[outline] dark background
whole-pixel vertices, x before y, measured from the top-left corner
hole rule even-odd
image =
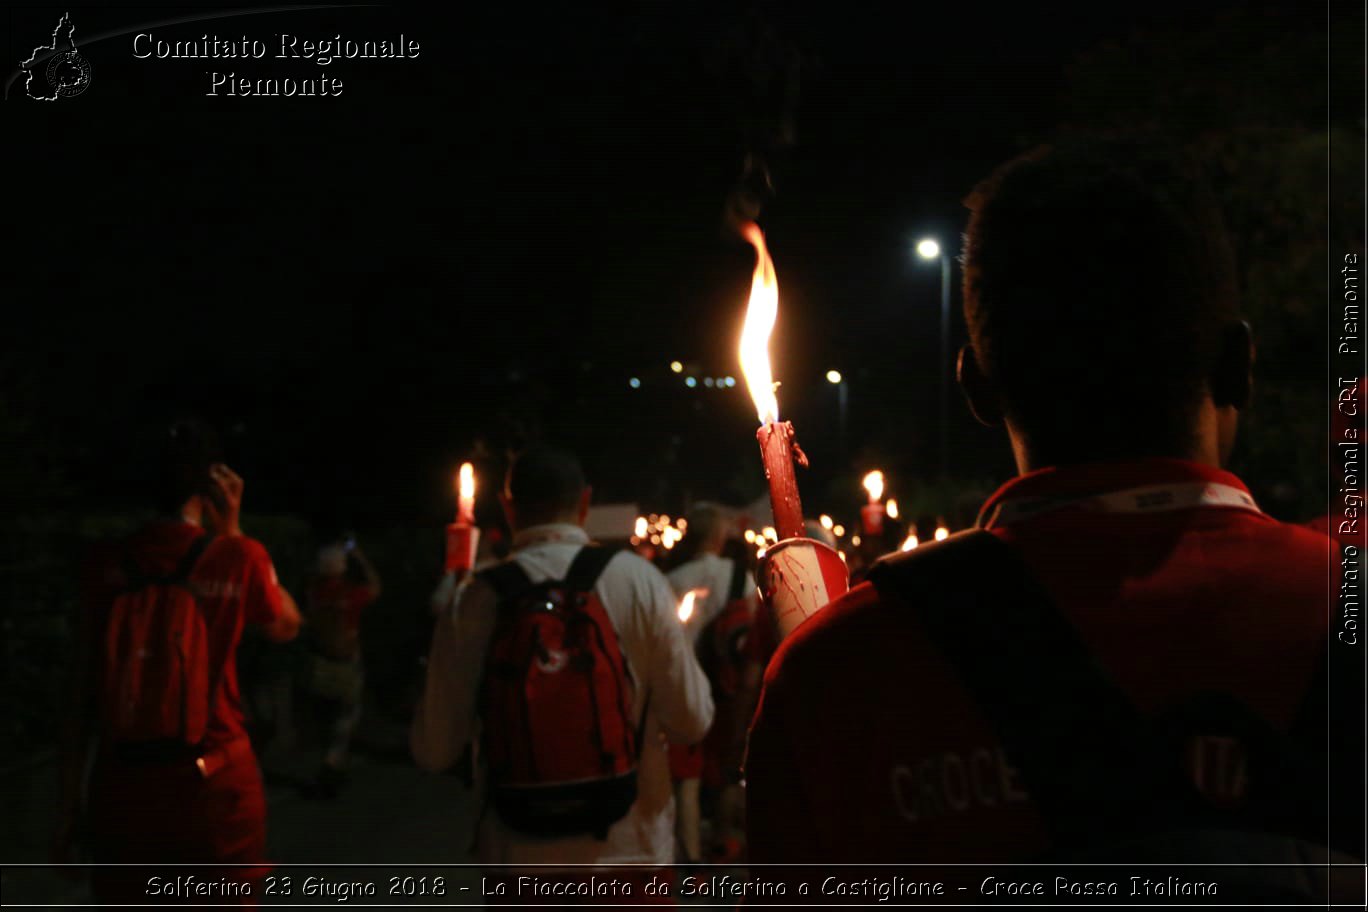
[[[951,478],[936,478],[939,270],[913,256],[914,241],[931,234],[957,254],[965,193],[996,164],[1067,126],[1157,126],[1203,158],[1221,195],[1243,267],[1245,308],[1260,340],[1258,399],[1247,417],[1235,464],[1270,513],[1300,521],[1325,513],[1325,254],[1362,247],[1362,227],[1326,180],[1362,180],[1327,150],[1361,141],[1361,52],[1330,54],[1325,11],[1292,2],[1157,2],[1141,4],[815,4],[674,2],[316,10],[137,28],[194,13],[183,8],[10,8],[5,42],[11,67],[48,39],[61,11],[70,9],[93,82],[79,98],[30,102],[21,77],[9,87],[5,343],[0,404],[0,489],[13,521],[7,611],[44,618],[70,599],[67,569],[82,543],[126,528],[136,515],[142,439],[174,412],[196,411],[219,425],[247,485],[248,532],[268,539],[287,579],[307,562],[309,536],[346,525],[392,547],[382,571],[411,581],[389,598],[417,600],[434,579],[455,464],[473,456],[481,469],[481,519],[495,520],[494,488],[508,447],[538,435],[567,441],[585,456],[599,497],[675,512],[699,497],[746,503],[764,491],[752,434],[756,421],[734,357],[752,258],[723,218],[750,154],[767,162],[773,183],[760,218],[776,261],[782,311],[773,346],[781,405],[815,464],[801,483],[810,512],[854,513],[860,472],[881,467],[900,501],[965,522],[972,503],[1014,471],[1002,434],[975,426],[956,396],[952,404]],[[87,43],[87,38],[131,29],[172,41],[212,34],[272,39],[277,32],[361,40],[406,36],[422,42],[418,60],[134,60],[131,33]],[[207,98],[207,72],[343,79],[341,98]],[[849,379],[848,459],[841,461],[833,367]],[[736,375],[736,388],[688,390],[667,365],[675,358],[697,377]],[[1144,251],[1116,251],[1117,282],[1144,265]],[[1362,10],[1329,10],[1356,43]],[[1060,238],[1059,269],[1069,269],[1069,242]]]

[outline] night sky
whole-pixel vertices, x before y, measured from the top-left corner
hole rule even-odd
[[[820,509],[854,472],[876,465],[907,480],[935,471],[939,270],[914,258],[914,240],[932,234],[957,253],[964,196],[978,178],[1065,121],[1070,65],[1084,52],[1139,32],[1191,31],[1238,18],[1246,34],[1323,33],[1325,21],[1282,3],[933,5],[733,4],[492,5],[446,12],[397,6],[267,14],[143,29],[172,42],[210,34],[272,38],[277,33],[370,40],[404,35],[422,43],[417,61],[134,60],[131,33],[84,45],[83,38],[174,17],[168,8],[71,8],[78,47],[95,68],[86,94],[45,105],[23,98],[23,77],[9,88],[10,220],[20,234],[9,244],[3,399],[10,460],[54,484],[41,490],[103,510],[127,503],[141,432],[179,410],[206,414],[226,432],[231,460],[247,476],[249,509],[381,524],[447,512],[451,467],[480,451],[490,472],[509,443],[538,434],[568,442],[584,454],[600,497],[669,510],[697,497],[750,500],[762,491],[752,412],[734,357],[752,258],[724,219],[748,153],[766,160],[775,186],[761,213],[782,291],[780,324],[773,342],[781,405],[816,463],[803,488]],[[323,99],[205,97],[209,72],[344,79],[343,96]],[[955,476],[997,482],[1011,473],[1005,439],[973,424],[957,395],[952,403]],[[10,11],[9,66],[48,38],[62,8]],[[836,391],[823,378],[834,367],[850,381],[849,462],[840,463]],[[697,378],[737,376],[736,388],[688,390],[667,365],[675,358]]]

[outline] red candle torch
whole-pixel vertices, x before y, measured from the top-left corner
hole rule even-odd
[[[866,535],[875,536],[882,534],[885,508],[881,502],[885,485],[883,473],[877,469],[866,474],[862,483],[868,495],[868,503],[861,508],[861,514],[863,530]]]
[[[479,531],[474,522],[475,481],[473,466],[468,462],[461,465],[457,475],[456,489],[457,497],[457,510],[455,522],[447,526],[447,541],[445,571],[462,576],[473,568],[478,546]]]
[[[755,249],[757,258],[740,346],[741,367],[761,423],[757,436],[769,485],[776,529],[780,540],[804,537],[803,515],[794,469],[794,461],[806,467],[808,460],[796,443],[792,423],[778,421],[778,406],[768,349],[769,339],[777,318],[778,292],[774,267],[759,227],[752,222],[742,227],[743,236]]]

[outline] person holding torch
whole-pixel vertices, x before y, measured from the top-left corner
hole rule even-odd
[[[810,618],[783,642],[767,670],[747,759],[749,845],[753,863],[1005,863],[1091,851],[1101,859],[1209,862],[1332,858],[1326,847],[1362,858],[1362,792],[1326,803],[1327,770],[1362,786],[1362,754],[1351,751],[1358,720],[1327,716],[1325,671],[1345,667],[1327,633],[1328,567],[1340,565],[1327,536],[1265,516],[1241,480],[1224,468],[1251,392],[1252,336],[1236,312],[1236,274],[1218,207],[1195,165],[1169,149],[1136,140],[1081,137],[1035,150],[998,170],[972,193],[964,259],[964,305],[970,340],[960,353],[959,381],[977,418],[1004,428],[1020,473],[983,504],[977,530],[921,545],[875,566],[869,580]],[[1298,891],[1282,892],[1257,865],[1221,883],[1222,900],[1325,902],[1326,876],[1307,863]],[[1166,842],[1161,834],[1199,831],[1220,836]]]

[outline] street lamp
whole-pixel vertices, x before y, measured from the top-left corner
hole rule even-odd
[[[949,316],[950,288],[950,261],[934,238],[926,238],[918,242],[916,249],[919,256],[926,261],[939,259],[941,267],[940,378],[940,427],[939,456],[940,474],[945,477],[948,473],[949,450],[948,439],[949,409]]]

